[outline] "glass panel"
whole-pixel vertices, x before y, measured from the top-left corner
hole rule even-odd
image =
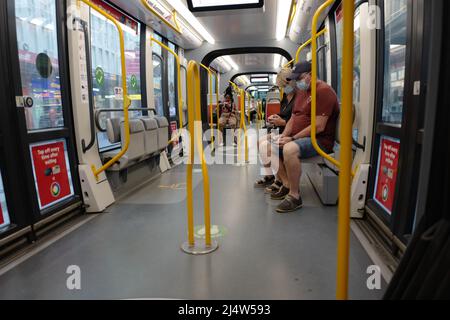
[[[168,54],[168,77],[169,99],[169,110],[170,118],[176,117],[177,115],[177,96],[176,83],[177,77],[175,73],[176,67],[176,63],[175,58],[172,54]],[[169,42],[169,48],[176,52],[176,46],[173,44]]]
[[[6,201],[1,172],[0,173],[0,233],[2,229],[6,227],[10,224],[10,220],[8,210],[6,203]]]
[[[337,9],[335,13],[336,29],[337,52],[337,66],[336,70],[337,74],[337,88],[336,92],[338,96],[339,100],[341,96],[342,67],[343,41],[343,17],[342,2]]]
[[[122,85],[121,76],[121,64],[119,35],[117,29],[114,24],[98,13],[94,10],[91,10],[91,38],[92,68],[94,99],[96,108],[117,109],[123,109],[123,98],[119,93]],[[133,24],[134,29],[121,23],[124,32],[125,48],[125,57],[127,72],[127,86],[132,103],[130,108],[142,108],[141,97],[140,51],[140,30],[138,24]],[[107,133],[99,132],[98,137],[99,147],[101,151],[115,147],[120,147],[120,143],[115,145],[111,144],[107,137]],[[123,112],[102,113],[101,124],[104,128],[106,119],[111,118],[123,118]],[[134,117],[142,115],[142,111],[132,111],[129,116]]]
[[[25,109],[27,127],[29,131],[62,127],[64,126],[59,70],[56,16],[56,7],[55,0],[16,0],[15,2],[17,36],[22,87],[24,96],[32,97],[34,101],[34,107]]]
[[[35,185],[38,195],[39,206],[41,210],[45,209],[73,196],[74,194],[67,149],[67,145],[64,138],[59,140],[47,141],[30,145],[30,149]]]
[[[397,124],[402,124],[404,87],[405,81],[406,48],[407,30],[407,0],[390,0],[384,2],[385,8],[385,49],[384,82],[384,93],[383,104],[382,121],[386,123]]]
[[[161,116],[164,116],[163,95],[163,86],[162,82],[163,66],[163,62],[160,57],[162,56],[162,48],[157,44],[153,42],[152,47],[153,53],[155,53],[153,56],[153,70],[154,92],[154,97],[156,113]],[[159,35],[155,34],[152,36],[159,41],[164,40]]]
[[[361,10],[362,5],[367,11],[367,2],[358,7],[355,11],[354,28],[355,41],[354,46],[354,68],[353,91],[353,99],[355,107],[359,107],[361,100],[360,98],[361,94],[361,20]],[[353,138],[355,141],[359,141],[359,132],[358,128],[353,128]]]

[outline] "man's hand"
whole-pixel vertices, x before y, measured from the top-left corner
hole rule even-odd
[[[291,137],[286,137],[282,136],[278,141],[278,145],[281,147],[283,147],[287,144],[295,140]]]

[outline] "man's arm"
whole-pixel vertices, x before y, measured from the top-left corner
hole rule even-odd
[[[329,117],[325,116],[318,116],[316,119],[316,128],[317,134],[324,132],[329,119]],[[311,126],[309,126],[293,137],[295,141],[296,140],[303,138],[311,137]]]
[[[280,136],[284,137],[288,137],[291,136],[292,132],[293,124],[293,119],[291,118],[286,125],[286,126],[284,130],[282,135]]]

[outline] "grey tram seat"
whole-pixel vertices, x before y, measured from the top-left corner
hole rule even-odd
[[[323,204],[328,205],[336,205],[338,200],[338,182],[339,168],[328,160],[318,156],[313,158],[302,160],[302,163],[306,164],[310,164],[310,170],[306,171],[308,176]],[[340,113],[337,119],[336,136],[336,142],[333,153],[329,155],[333,158],[339,160],[340,156],[340,125],[341,115]],[[356,119],[357,108],[353,106],[353,123]]]
[[[157,121],[158,125],[158,148],[160,151],[165,150],[168,145],[169,139],[169,124],[168,120],[164,117],[159,116],[155,116],[154,119]]]
[[[158,129],[159,131],[158,121],[154,118],[149,118],[142,118],[141,121],[143,122],[145,130],[145,151],[147,155],[148,156],[149,156],[159,151],[158,136]]]
[[[122,158],[114,165],[110,169],[110,171],[119,171],[128,167],[139,161],[146,156],[145,143],[145,128],[143,122],[139,119],[130,119],[129,123],[130,137],[130,142],[128,150]],[[125,145],[125,136],[124,119],[112,118],[107,120],[107,125],[106,125],[108,137],[111,143],[122,143],[122,146]],[[118,154],[121,150],[114,150],[114,151],[103,153],[103,159],[107,160],[112,158]]]

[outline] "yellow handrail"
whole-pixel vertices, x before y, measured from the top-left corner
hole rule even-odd
[[[247,91],[248,105],[248,122],[250,125],[251,121],[251,107],[252,97],[250,93],[248,92]]]
[[[317,50],[317,39],[320,33],[317,33],[318,20],[323,11],[334,3],[334,0],[328,0],[319,7],[314,15],[312,23],[312,35],[311,39],[301,46],[297,52],[297,62],[298,60],[299,52],[307,45],[311,44],[312,60],[312,66],[311,89],[311,138],[313,146],[320,156],[324,158],[329,161],[337,167],[340,168],[340,162],[335,159],[322,150],[317,141],[317,74],[317,58],[316,54],[314,54]],[[324,32],[324,29],[320,32]]]
[[[338,230],[337,269],[337,288],[336,297],[339,301],[348,299],[349,256],[350,246],[350,214],[353,154],[352,148],[353,142],[352,136],[353,116],[353,94],[354,42],[354,20],[355,4],[354,0],[343,0],[344,24],[343,53],[342,78],[342,100],[341,123],[341,166],[339,176],[339,207]]]
[[[208,108],[210,115],[210,123],[211,139],[211,143],[213,143],[214,135],[213,129],[214,123],[212,105],[213,96],[212,89],[212,72],[209,68],[202,64],[199,65],[208,72],[209,92],[209,101]]]
[[[188,65],[188,71],[187,75],[188,81],[188,126],[191,137],[190,142],[190,151],[189,155],[190,159],[187,166],[187,185],[188,229],[189,246],[195,246],[194,229],[194,215],[193,192],[193,167],[195,156],[194,157],[195,148],[194,144],[196,144],[198,153],[202,163],[203,182],[204,194],[205,238],[206,246],[211,246],[212,242],[211,237],[210,193],[210,187],[209,176],[203,148],[203,143],[201,125],[196,132],[196,124],[201,123],[201,111],[200,68],[197,62],[191,60]]]
[[[163,43],[153,37],[150,38],[151,42],[157,43],[160,46],[165,49],[169,52],[175,57],[177,65],[177,71],[178,93],[178,104],[179,120],[179,124],[180,132],[183,128],[183,100],[181,82],[181,64],[180,60],[179,55],[170,48]]]
[[[298,49],[296,53],[295,63],[298,63],[300,59],[300,55],[303,50],[304,49],[311,44],[314,43],[313,38],[314,36],[312,36],[309,40],[302,44]],[[316,33],[315,36],[315,37],[316,39],[328,31],[325,27],[324,29],[317,33],[316,32],[317,28],[316,30],[312,30],[312,34]],[[315,52],[313,49],[312,52]],[[314,56],[314,54],[311,55]]]
[[[174,26],[170,23],[159,13],[153,8],[148,4],[146,0],[141,0],[141,3],[150,11],[156,16],[165,24],[174,31],[179,34],[182,34],[182,31],[177,21],[177,14],[175,10],[172,12],[173,16],[176,26]]]
[[[217,134],[220,135],[219,128],[220,120],[220,116],[219,93],[219,87],[220,83],[219,78],[219,73],[217,72],[213,72],[215,73],[216,85],[216,112],[217,130]]]
[[[245,121],[245,92],[242,88],[240,91],[240,103],[241,117],[239,135],[238,140],[240,143],[240,136],[242,128],[244,130],[245,142],[245,162],[248,163],[249,161],[249,157],[248,138],[247,127]],[[240,157],[240,153],[239,151],[239,155]]]
[[[97,169],[95,165],[92,165],[91,168],[96,179],[99,180],[99,175],[105,171],[119,161],[125,154],[128,150],[130,143],[129,115],[128,110],[131,104],[131,101],[128,95],[127,80],[126,64],[125,57],[125,51],[124,36],[123,31],[116,19],[106,12],[101,8],[87,0],[77,0],[81,1],[93,9],[97,11],[106,18],[111,21],[115,25],[118,30],[120,42],[122,83],[123,99],[124,124],[125,138],[125,144],[120,152],[114,157],[101,167],[102,168]]]

